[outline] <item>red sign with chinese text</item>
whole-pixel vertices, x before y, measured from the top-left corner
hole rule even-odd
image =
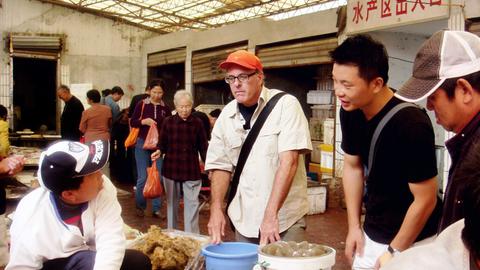
[[[449,10],[450,0],[349,0],[347,7],[347,34],[370,31],[421,22],[430,21],[449,17]]]

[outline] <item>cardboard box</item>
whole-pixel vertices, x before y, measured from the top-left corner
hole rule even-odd
[[[321,159],[320,166],[321,164],[320,171],[322,173],[332,173],[333,171],[333,145],[327,144],[322,144],[320,145],[321,155]]]
[[[328,144],[333,145],[334,143],[334,129],[335,127],[333,118],[328,118],[323,121],[322,132],[322,139],[325,144]]]
[[[311,162],[318,163],[320,163],[321,159],[321,155],[320,146],[322,143],[321,141],[313,141],[312,139],[312,147],[311,158]]]
[[[327,193],[327,189],[326,185],[320,185],[319,183],[319,186],[309,187],[307,189],[308,200],[309,206],[309,210],[307,214],[308,215],[323,213],[326,211]]]
[[[317,179],[321,179],[321,167],[319,163],[311,163],[313,162],[309,163],[309,167],[308,172],[316,173],[318,177]]]
[[[309,128],[310,132],[311,140],[315,140],[319,141],[323,139],[323,122],[324,120],[320,118],[310,118],[309,121]]]

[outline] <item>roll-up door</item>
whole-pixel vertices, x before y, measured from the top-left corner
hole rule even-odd
[[[273,68],[297,66],[318,64],[322,64],[332,62],[329,56],[329,52],[338,46],[338,42],[335,36],[334,38],[326,38],[317,40],[301,41],[293,42],[285,44],[268,46],[268,45],[260,47],[257,51],[257,55],[262,61],[264,68]]]
[[[237,45],[232,46],[219,48],[212,50],[208,50],[196,52],[192,53],[192,75],[193,83],[198,83],[219,80],[223,80],[224,74],[222,70],[218,68],[218,65],[227,58],[228,54],[237,50],[243,49],[246,50],[247,48],[247,44]]]
[[[186,61],[186,48],[175,48],[177,49],[173,49],[154,53],[148,55],[147,60],[147,67],[152,67],[165,65],[169,64],[173,64],[182,63]]]
[[[471,22],[473,23],[469,26],[468,31],[477,35],[478,36],[480,36],[480,21],[474,21],[476,22]]]
[[[60,35],[37,35],[17,34],[13,33],[9,35],[9,50],[12,56],[17,57],[30,57],[37,58],[56,59],[63,48],[63,43],[64,37]]]

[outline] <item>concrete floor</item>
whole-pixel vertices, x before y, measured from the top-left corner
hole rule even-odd
[[[346,270],[350,268],[344,254],[345,243],[344,242],[347,231],[347,223],[346,210],[339,208],[328,208],[326,212],[321,214],[307,216],[307,239],[309,242],[323,244],[331,247],[335,249],[337,253],[335,266],[331,269],[338,270]],[[168,227],[166,219],[156,218],[151,216],[151,211],[146,210],[146,217],[138,217],[135,212],[135,202],[133,192],[133,187],[126,184],[118,183],[114,184],[119,188],[118,197],[119,201],[122,207],[122,215],[124,222],[133,228],[140,230],[142,232],[146,232],[151,225],[158,225],[164,228]],[[208,235],[207,225],[209,216],[208,204],[200,212],[200,230],[202,235]],[[16,205],[18,201],[7,201],[7,215],[15,210]],[[234,233],[227,225],[225,241],[234,241]],[[179,214],[180,224],[180,230],[183,229],[183,214]],[[166,216],[166,203],[163,203],[162,211]],[[3,270],[1,266],[0,270]]]
[[[336,262],[333,270],[346,270],[350,268],[344,254],[345,243],[344,242],[347,231],[347,223],[346,210],[338,208],[329,208],[325,213],[321,214],[307,216],[307,240],[310,242],[324,244],[333,248],[337,251]],[[119,184],[120,188],[126,192],[121,191],[118,197],[123,210],[122,215],[126,224],[145,233],[151,225],[159,225],[163,228],[166,228],[166,219],[160,219],[151,217],[151,211],[146,210],[146,217],[138,217],[135,212],[135,204],[131,187]],[[201,234],[208,235],[207,225],[209,216],[208,205],[200,211],[200,228]],[[234,234],[228,225],[225,241],[234,241]],[[180,224],[180,230],[183,229],[183,214],[179,214]],[[161,211],[166,214],[166,204],[164,203]]]

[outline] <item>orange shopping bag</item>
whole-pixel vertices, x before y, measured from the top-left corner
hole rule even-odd
[[[130,146],[135,146],[139,133],[140,129],[137,127],[131,127],[130,123],[129,122],[130,130],[129,134],[124,143],[125,148],[132,147]],[[142,120],[144,107],[145,103],[142,101],[141,101],[142,103],[141,114],[139,118],[140,122]]]
[[[153,150],[157,149],[158,139],[159,141],[159,135],[158,131],[157,126],[156,124],[152,124],[150,127],[143,146],[143,149],[148,150]]]
[[[156,161],[154,162],[153,162],[151,167],[147,168],[147,179],[143,190],[143,194],[145,198],[151,199],[159,197],[164,194],[164,191],[160,180],[160,175],[159,173],[156,165],[157,161]]]
[[[124,146],[127,148],[135,145],[139,132],[139,128],[132,127],[130,130],[130,132],[124,143]]]

